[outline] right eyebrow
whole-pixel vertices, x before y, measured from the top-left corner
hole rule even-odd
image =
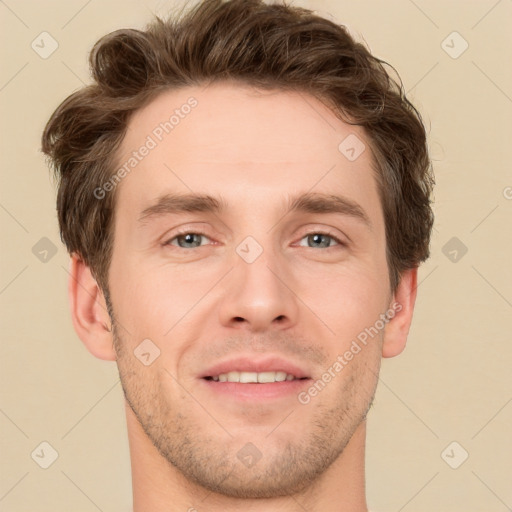
[[[141,224],[146,223],[150,218],[159,217],[167,214],[178,213],[205,212],[220,213],[225,209],[225,205],[222,199],[218,199],[206,194],[166,194],[159,197],[154,203],[143,210],[138,219]]]

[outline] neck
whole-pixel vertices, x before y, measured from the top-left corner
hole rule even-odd
[[[133,498],[133,512],[198,512],[205,510],[212,512],[234,512],[240,510],[251,512],[267,512],[271,511],[294,512],[305,510],[312,512],[366,512],[364,461],[365,453],[366,420],[360,424],[342,453],[314,484],[297,495],[265,499],[238,499],[214,493],[188,480],[161,455],[144,432],[130,407],[126,404],[126,412],[132,472]]]

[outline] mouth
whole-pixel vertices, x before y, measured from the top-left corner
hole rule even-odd
[[[295,375],[287,373],[283,371],[267,371],[261,372],[239,371],[231,371],[226,373],[222,373],[217,375],[203,377],[207,380],[218,382],[230,382],[246,384],[254,383],[263,384],[268,384],[278,382],[301,380],[307,380],[307,377],[296,377]]]
[[[258,360],[252,355],[229,360],[219,363],[200,375],[200,379],[204,384],[209,393],[212,393],[223,400],[230,399],[254,403],[261,400],[280,399],[289,399],[296,395],[312,381],[309,370],[302,368],[297,364],[279,357],[268,357]]]

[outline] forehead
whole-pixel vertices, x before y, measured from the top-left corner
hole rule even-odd
[[[321,150],[337,148],[340,133],[356,132],[365,138],[360,127],[345,125],[319,100],[304,92],[279,90],[259,90],[247,85],[230,82],[220,82],[201,87],[189,87],[163,92],[147,105],[135,113],[129,123],[122,150],[129,152],[144,142],[143,138],[150,134],[157,143],[185,144],[184,150],[192,146],[196,149],[201,149],[201,156],[208,157],[221,156],[242,162],[250,157],[261,162],[266,154],[274,160],[278,153],[285,159],[294,159],[297,149],[301,147],[301,156],[317,160]],[[179,147],[175,147],[175,157],[186,157]],[[232,139],[238,144],[229,144]]]
[[[286,191],[293,192],[331,192],[336,188],[346,196],[376,196],[371,155],[362,128],[346,124],[339,119],[320,101],[307,93],[279,90],[265,91],[238,84],[222,82],[203,87],[190,87],[164,92],[132,116],[119,153],[118,166],[125,166],[127,173],[118,186],[118,208],[141,211],[153,200],[164,192],[174,191],[215,194],[257,207]],[[356,141],[356,151],[366,148],[356,160],[350,160],[341,150],[345,140]]]

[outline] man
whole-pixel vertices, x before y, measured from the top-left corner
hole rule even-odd
[[[417,267],[426,259],[433,219],[430,197],[433,183],[423,123],[398,83],[387,75],[383,63],[350,37],[346,29],[303,9],[251,0],[205,0],[179,18],[154,22],[146,31],[120,30],[101,38],[90,53],[94,83],[68,97],[53,114],[43,134],[43,151],[49,156],[59,179],[57,206],[62,237],[71,255],[70,303],[75,330],[94,357],[117,362],[125,397],[133,480],[134,511],[366,511],[364,460],[366,416],[373,400],[382,357],[397,356],[405,347],[416,297]]]

